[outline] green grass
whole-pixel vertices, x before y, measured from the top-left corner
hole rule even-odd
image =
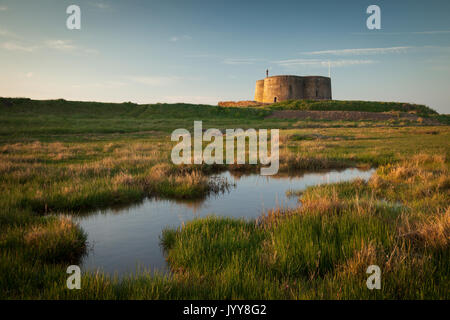
[[[392,111],[409,112],[413,112],[423,116],[435,115],[438,113],[430,108],[424,105],[396,102],[359,101],[320,100],[290,100],[273,104],[268,108],[275,110],[305,110],[328,111],[354,111],[377,112],[387,112]]]
[[[266,119],[272,108],[224,108],[183,104],[173,105],[145,105],[15,99],[1,98],[0,103],[0,299],[240,299],[398,299],[449,299],[449,187],[448,168],[450,131],[448,126],[418,126],[414,123],[403,126],[388,122],[352,122]],[[288,212],[276,210],[252,221],[215,217],[194,220],[177,229],[165,229],[160,237],[173,273],[168,277],[142,269],[137,275],[120,280],[101,274],[84,274],[82,280],[82,290],[66,290],[66,266],[78,263],[86,248],[84,231],[63,215],[89,214],[89,210],[138,202],[148,196],[182,199],[202,198],[212,192],[222,192],[229,186],[225,183],[210,181],[207,174],[227,169],[242,172],[256,170],[258,166],[208,166],[204,165],[174,166],[170,164],[170,132],[178,127],[192,128],[194,120],[204,120],[204,128],[281,128],[280,171],[284,175],[297,170],[311,170],[353,167],[378,167],[376,175],[367,183],[361,181],[313,187],[300,194],[302,207]],[[369,111],[388,111],[400,108],[402,103],[338,102],[305,102],[312,108],[365,108]],[[378,264],[382,269],[382,291],[369,291],[365,285],[368,264]],[[446,118],[422,106],[413,106],[414,110],[427,116]]]
[[[11,141],[15,139],[20,140],[29,136],[55,140],[54,135],[70,135],[64,139],[79,140],[81,135],[94,135],[94,139],[100,138],[100,133],[105,135],[131,133],[150,135],[155,133],[166,134],[177,128],[192,128],[194,120],[204,120],[204,125],[209,127],[226,128],[239,125],[245,128],[260,128],[261,120],[270,113],[270,111],[248,108],[223,108],[215,106],[184,104],[165,104],[139,105],[131,103],[113,103],[79,102],[60,100],[52,100],[44,101],[15,98],[0,98],[0,140]],[[283,122],[275,119],[271,120],[271,124],[278,124]]]
[[[436,115],[432,116],[434,117],[443,124],[448,125],[450,125],[450,115],[448,114],[441,114],[440,115]]]
[[[134,137],[166,135],[177,128],[193,128],[193,120],[202,120],[205,128],[213,127],[221,129],[230,128],[274,128],[287,129],[293,126],[300,127],[340,127],[344,126],[353,127],[363,126],[389,125],[389,123],[369,121],[365,122],[345,121],[337,122],[266,118],[273,110],[282,109],[321,110],[349,110],[378,112],[391,111],[413,111],[424,117],[435,116],[440,121],[445,122],[445,116],[438,116],[435,111],[425,106],[390,102],[338,101],[322,101],[302,100],[282,102],[264,108],[225,108],[216,106],[184,104],[152,104],[140,105],[132,103],[113,103],[81,102],[61,100],[32,100],[25,98],[0,98],[0,143],[29,140],[35,138],[44,141],[78,141],[86,139],[103,140],[108,140],[113,136],[121,136],[125,135]],[[400,123],[396,125],[409,125]]]
[[[302,196],[303,207],[296,210],[271,212],[258,222],[212,217],[193,221],[176,230],[165,230],[162,242],[168,252],[168,261],[175,272],[204,280],[212,289],[215,298],[279,298],[300,299],[304,298],[351,299],[369,298],[402,299],[434,298],[445,299],[449,297],[449,261],[450,212],[448,208],[448,163],[424,156],[417,156],[411,165],[406,162],[393,167],[387,166],[379,169],[376,176],[367,183],[358,181],[309,188]],[[379,265],[383,273],[382,291],[370,291],[365,287],[366,269],[371,264]],[[397,174],[415,168],[422,183],[406,190],[404,185],[410,177]],[[258,286],[256,278],[273,284],[270,293]],[[433,198],[419,199],[416,193],[426,193],[432,191]],[[240,289],[234,291],[213,291],[228,286]],[[420,169],[425,162],[429,162],[434,168]],[[421,179],[432,172],[433,177],[428,177],[426,182]],[[386,198],[386,190],[392,190],[392,195]],[[437,219],[434,224],[429,224],[430,218]],[[427,207],[420,205],[422,201],[427,201]],[[415,160],[424,163],[414,164]]]

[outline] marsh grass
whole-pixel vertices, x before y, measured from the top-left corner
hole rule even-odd
[[[439,197],[433,199],[433,209],[426,213],[418,211],[419,207],[406,200],[415,196],[417,191],[414,187],[405,192],[403,185],[412,176],[398,172],[407,172],[427,162],[429,169],[422,168],[422,175],[428,176],[427,185],[415,185],[424,194],[440,180],[448,164],[441,156],[429,156],[421,154],[413,157],[413,161],[406,161],[394,166],[381,167],[373,178],[367,183],[361,180],[309,188],[301,195],[302,206],[294,210],[272,210],[255,222],[229,219],[210,218],[193,221],[175,231],[167,229],[163,234],[163,242],[168,252],[169,263],[177,274],[193,274],[207,278],[221,278],[229,274],[239,274],[251,278],[268,278],[283,293],[277,298],[340,298],[344,299],[375,298],[399,298],[448,297],[449,244],[448,207],[442,206]],[[366,269],[371,264],[378,264],[383,271],[383,289],[379,292],[365,289]],[[385,200],[386,190],[398,195],[394,200],[400,202],[401,206]],[[245,287],[244,291],[251,291],[251,282],[240,279],[236,285]],[[381,178],[389,181],[389,186],[370,187]],[[415,217],[416,223],[412,227],[408,217]],[[314,285],[307,285],[309,281],[314,281]],[[444,171],[439,174],[436,168]],[[423,270],[429,272],[425,276]]]
[[[378,112],[390,112],[394,114],[401,112],[406,112],[423,115],[437,115],[437,112],[430,108],[424,105],[396,102],[357,101],[322,100],[290,100],[277,103],[267,107],[271,109],[303,110],[330,111],[355,111]]]
[[[152,105],[80,103],[57,100],[38,102],[26,99],[1,99],[0,107],[0,299],[40,298],[45,299],[293,299],[449,298],[449,181],[448,168],[450,132],[446,126],[402,127],[388,123],[352,123],[265,119],[271,110],[184,105]],[[300,196],[301,206],[294,210],[277,209],[263,213],[256,221],[211,217],[192,221],[177,229],[164,230],[161,240],[173,273],[170,277],[144,270],[121,280],[101,273],[82,275],[82,290],[66,290],[66,266],[79,263],[86,249],[86,234],[67,215],[87,214],[90,210],[134,203],[150,196],[184,199],[201,198],[211,193],[225,192],[231,186],[228,182],[211,179],[212,174],[227,170],[237,175],[258,170],[260,166],[240,165],[222,166],[190,165],[172,167],[169,156],[172,146],[167,133],[178,127],[192,128],[193,120],[204,119],[204,128],[281,128],[280,172],[287,174],[297,170],[335,169],[356,166],[365,168],[378,167],[377,172],[367,183],[361,180],[309,188],[301,193],[291,190],[291,196]],[[365,286],[366,270],[368,263],[380,265],[383,273],[382,291],[370,291]]]

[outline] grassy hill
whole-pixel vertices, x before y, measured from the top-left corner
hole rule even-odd
[[[147,131],[156,131],[166,133],[170,132],[177,128],[192,128],[194,120],[202,120],[205,126],[220,128],[227,125],[232,126],[252,127],[257,128],[262,125],[262,120],[271,112],[267,110],[256,109],[222,108],[217,106],[184,104],[152,104],[140,105],[132,103],[114,103],[82,102],[61,100],[33,100],[25,98],[0,98],[0,138],[13,135],[17,136],[73,134],[125,133]],[[272,123],[280,123],[280,120],[272,120],[265,123],[266,127]]]
[[[182,103],[170,104],[161,103],[153,104],[137,104],[129,102],[121,103],[88,102],[74,101],[68,101],[63,99],[55,100],[33,100],[26,98],[0,98],[0,115],[8,115],[12,116],[49,115],[61,117],[67,117],[82,118],[87,116],[98,119],[105,118],[139,118],[143,119],[156,118],[179,118],[183,117],[194,118],[234,118],[238,117],[255,118],[260,118],[268,114],[267,111],[248,108],[244,109],[230,108],[225,109],[217,106],[205,105],[198,105]]]
[[[407,112],[412,112],[422,116],[437,115],[438,113],[434,110],[424,105],[406,103],[396,102],[357,101],[329,100],[290,100],[273,104],[268,108],[278,110],[306,110],[329,111],[354,111],[377,112],[388,112],[392,111]]]
[[[140,118],[161,117],[178,117],[182,116],[195,117],[242,117],[258,118],[268,113],[261,109],[280,110],[306,110],[329,111],[350,111],[383,112],[395,111],[415,113],[422,116],[439,114],[436,111],[424,105],[396,102],[357,101],[333,100],[291,100],[280,102],[261,108],[246,107],[242,108],[225,108],[209,105],[198,105],[182,103],[170,104],[161,103],[153,104],[137,104],[129,102],[121,103],[112,103],[69,101],[63,99],[53,100],[33,100],[26,98],[0,98],[0,114],[32,115],[36,113],[63,116],[81,116],[88,115],[95,118],[128,117]]]
[[[298,127],[340,127],[345,126],[350,127],[373,126],[375,122],[368,121],[322,122],[317,120],[299,119],[283,119],[267,118],[274,110],[331,110],[385,112],[390,111],[397,111],[413,112],[422,117],[431,117],[448,124],[448,117],[444,115],[439,115],[433,110],[425,106],[391,102],[343,101],[315,101],[309,100],[281,102],[273,105],[261,107],[221,107],[209,105],[179,104],[145,104],[139,105],[131,102],[117,103],[84,102],[60,100],[33,100],[26,98],[0,98],[0,141],[6,141],[19,140],[31,136],[49,140],[56,135],[73,135],[64,139],[75,139],[74,135],[135,133],[152,131],[167,134],[177,128],[192,128],[194,120],[203,120],[203,127],[226,128],[276,128],[285,129],[293,126]],[[378,122],[377,125],[405,125],[400,121],[396,123]]]

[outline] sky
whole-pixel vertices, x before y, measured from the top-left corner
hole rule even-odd
[[[425,104],[442,113],[450,113],[450,1],[382,0],[249,1],[133,0],[0,0],[0,96],[113,102],[129,101],[139,103],[178,102],[214,104],[224,100],[253,100],[256,80],[264,78],[266,68],[270,75],[290,74],[295,75],[328,75],[330,63],[333,99],[348,100],[396,101]],[[69,30],[66,25],[68,5],[78,5],[81,10],[81,30]],[[366,25],[368,5],[378,5],[381,10],[381,30],[369,30]]]

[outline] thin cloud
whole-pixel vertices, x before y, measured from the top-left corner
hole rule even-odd
[[[110,6],[109,5],[102,2],[92,2],[89,4],[97,8],[102,9],[108,9]]]
[[[90,55],[95,55],[99,54],[99,51],[95,49],[84,48],[80,49],[82,50],[82,53]]]
[[[5,42],[1,44],[0,43],[0,47],[3,49],[10,51],[14,51],[31,52],[35,51],[38,47],[36,46],[28,46],[24,45],[14,42]]]
[[[4,5],[0,6],[0,11],[7,11],[8,9],[8,7],[6,6],[2,6]]]
[[[309,59],[287,59],[289,60],[284,60],[274,61],[273,63],[283,66],[295,66],[299,65],[303,66],[308,65],[320,65],[321,60]]]
[[[372,64],[377,63],[377,61],[371,60],[353,60],[349,59],[333,60],[327,61],[329,60],[311,59],[290,59],[288,60],[273,61],[274,63],[284,67],[307,66],[328,66],[329,64],[333,67],[341,67],[357,65],[361,65]]]
[[[49,40],[44,43],[49,47],[49,48],[62,51],[72,51],[76,49],[78,48],[74,45],[73,45],[71,41],[67,40]]]
[[[176,42],[182,40],[191,40],[192,38],[192,37],[188,35],[184,35],[182,36],[172,36],[169,40],[169,41],[174,42]]]
[[[18,38],[18,36],[14,33],[8,30],[1,28],[0,29],[0,36],[5,37],[14,38]]]
[[[222,58],[222,56],[215,54],[203,53],[199,53],[197,54],[193,54],[185,55],[185,58],[197,58],[201,59],[206,58]]]
[[[163,97],[161,102],[170,103],[183,103],[204,104],[209,104],[213,105],[217,104],[218,100],[218,98],[217,97],[209,96],[165,96],[167,97]]]
[[[414,32],[411,33],[415,34],[422,34],[426,35],[439,34],[449,34],[450,32],[450,30],[435,30],[433,31],[426,31]]]
[[[430,52],[445,54],[446,54],[450,53],[450,46],[423,46],[422,49],[427,51]]]
[[[235,65],[247,65],[252,64],[259,61],[263,61],[262,59],[244,58],[239,58],[235,59],[231,58],[228,58],[224,60],[223,61],[224,64]]]
[[[72,41],[68,40],[48,40],[44,43],[46,47],[54,50],[68,52],[86,54],[98,54],[98,51],[94,49],[85,48],[80,46],[76,46]]]
[[[128,77],[131,81],[149,86],[161,86],[170,85],[179,80],[180,78],[181,77],[171,76],[130,76],[132,77]]]
[[[404,53],[409,50],[410,50],[416,47],[404,46],[396,46],[398,47],[375,48],[359,48],[347,49],[327,50],[319,51],[303,52],[303,54],[312,55],[370,55],[377,54],[400,53]]]
[[[356,65],[360,65],[373,64],[378,62],[374,60],[336,60],[334,61],[330,61],[330,65],[334,67],[342,67]],[[322,66],[326,66],[328,65],[328,61],[322,61],[321,64]]]
[[[87,55],[91,55],[100,53],[97,50],[75,45],[72,41],[68,40],[48,40],[38,45],[25,45],[20,42],[16,41],[7,41],[0,44],[0,48],[10,51],[35,52],[37,49],[46,48],[58,51],[76,54]]]
[[[449,34],[450,30],[431,30],[429,31],[417,31],[397,32],[385,32],[381,31],[373,32],[353,32],[350,34],[355,35],[384,35],[382,36],[389,35],[408,35],[406,34],[415,35],[428,35],[445,34]]]
[[[93,88],[100,89],[117,89],[126,86],[127,84],[121,81],[107,81],[103,82],[89,83],[77,84],[70,86],[75,89]]]

